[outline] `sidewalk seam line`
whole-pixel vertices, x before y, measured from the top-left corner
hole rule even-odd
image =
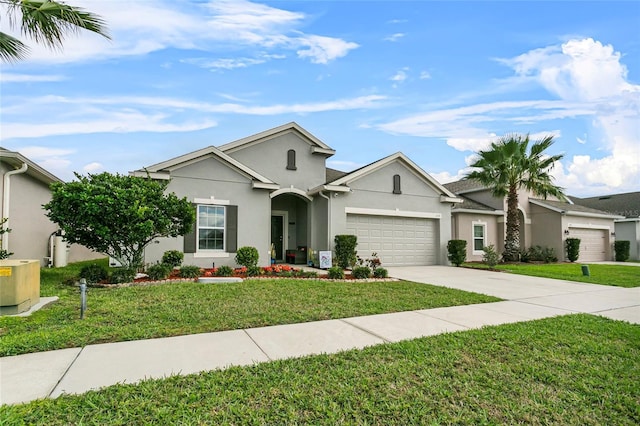
[[[87,346],[83,346],[78,353],[70,363],[53,387],[52,387],[50,392],[47,394],[46,398],[51,398],[51,396],[60,384],[73,365],[74,365],[77,360],[86,347]]]
[[[352,323],[348,322],[347,319],[337,319],[340,321],[346,324],[362,331],[373,336],[381,339],[386,343],[392,343],[392,341],[385,338],[369,330]]]
[[[257,347],[267,358],[269,361],[273,361],[273,360],[263,349],[257,342],[248,332],[246,329],[241,329]]]

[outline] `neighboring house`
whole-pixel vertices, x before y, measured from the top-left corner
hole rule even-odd
[[[163,238],[146,248],[145,262],[157,262],[166,250],[175,249],[185,251],[185,263],[208,267],[215,265],[235,265],[234,255],[239,246],[255,246],[260,254],[260,265],[268,265],[273,257],[278,262],[292,261],[306,263],[308,254],[333,249],[335,234],[353,234],[358,236],[358,254],[365,258],[376,252],[385,266],[447,264],[446,245],[451,236],[451,206],[461,201],[404,155],[399,152],[346,174],[326,167],[326,161],[336,151],[295,123],[291,123],[218,147],[211,146],[132,172],[131,175],[170,180],[168,190],[191,201],[197,210],[197,220],[192,232],[180,238]]]
[[[49,188],[52,183],[63,181],[19,153],[0,148],[0,187],[1,197],[0,216],[9,219],[5,226],[13,231],[2,236],[2,248],[13,253],[11,259],[28,259],[39,260],[42,266],[47,266],[53,262],[52,248],[54,235],[59,228],[47,216],[42,206],[51,200],[51,192]],[[68,247],[64,244],[59,247],[66,252],[65,261],[72,262],[96,258],[105,256],[93,252],[82,246],[74,245]]]
[[[640,192],[632,192],[630,193],[616,194],[585,198],[572,197],[572,200],[577,204],[601,210],[625,217],[615,221],[615,235],[616,239],[621,241],[625,240],[630,241],[630,260],[640,260]]]
[[[624,217],[603,211],[552,198],[544,200],[535,197],[521,189],[519,193],[520,247],[526,249],[536,245],[553,248],[560,261],[566,260],[565,243],[566,238],[581,238],[579,261],[596,261],[613,260],[614,220]],[[465,201],[452,209],[452,235],[454,239],[462,239],[467,241],[467,259],[473,261],[482,260],[483,246],[494,245],[498,253],[503,252],[506,229],[506,198],[493,197],[490,189],[476,181],[465,179],[443,185]]]

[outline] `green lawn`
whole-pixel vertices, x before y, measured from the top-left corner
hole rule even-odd
[[[587,315],[572,315],[535,321],[447,334],[336,354],[293,359],[161,380],[149,380],[137,385],[118,385],[78,396],[69,396],[0,408],[0,417],[10,424],[38,424],[55,425],[78,424],[233,424],[237,425],[288,424],[334,425],[339,424],[519,424],[636,425],[640,423],[640,381],[640,326]]]
[[[495,297],[410,282],[334,282],[323,280],[267,279],[252,280],[230,284],[199,284],[191,282],[111,289],[88,288],[88,309],[83,320],[79,319],[79,288],[62,283],[79,273],[80,265],[76,264],[66,268],[41,270],[41,295],[46,296],[59,295],[59,301],[27,317],[0,317],[0,356],[12,355],[99,343],[142,339],[302,322],[448,306],[498,301]]]
[[[497,269],[517,274],[528,275],[597,284],[625,287],[636,287],[640,286],[640,267],[636,266],[596,264],[588,264],[590,272],[590,276],[583,276],[581,268],[582,264],[576,263],[562,263],[542,264],[523,263],[519,264],[500,264],[495,267]],[[479,263],[465,263],[464,266],[474,268],[487,269],[486,265]]]

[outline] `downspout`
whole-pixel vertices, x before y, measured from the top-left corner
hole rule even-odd
[[[3,184],[3,194],[2,215],[2,219],[7,218],[7,221],[5,223],[5,227],[8,227],[9,221],[8,219],[9,215],[10,191],[10,176],[17,174],[25,173],[27,171],[28,167],[27,163],[23,163],[21,167],[18,169],[6,172],[4,175]],[[9,233],[5,233],[2,237],[2,242],[1,249],[8,251],[8,237]]]
[[[329,196],[325,195],[323,191],[320,191],[318,194],[323,198],[327,200],[327,245],[326,250],[331,250],[331,199]]]

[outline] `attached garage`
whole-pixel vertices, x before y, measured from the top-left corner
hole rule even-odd
[[[608,236],[609,230],[607,229],[593,229],[587,228],[571,227],[569,229],[571,238],[580,238],[580,249],[578,261],[583,262],[604,261],[609,260],[608,250],[609,242]]]
[[[384,266],[437,265],[438,237],[438,221],[433,219],[410,217],[355,214],[347,214],[347,233],[358,236],[358,255],[363,258],[370,258],[372,253],[376,253]]]

